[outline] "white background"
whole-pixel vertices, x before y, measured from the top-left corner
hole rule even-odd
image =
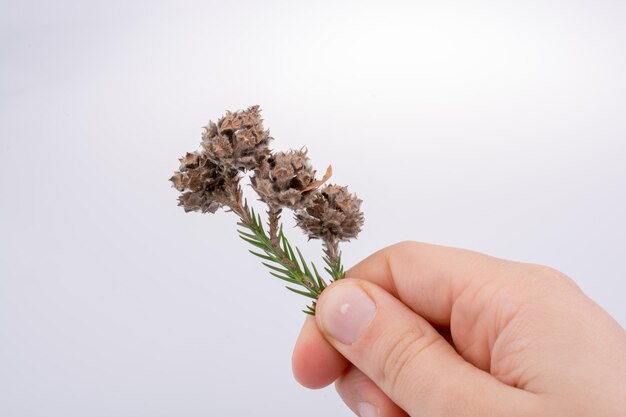
[[[303,318],[304,299],[283,289],[237,239],[232,214],[186,214],[176,204],[177,193],[167,182],[183,153],[197,149],[202,126],[229,110],[260,104],[277,149],[307,147],[318,171],[333,163],[336,183],[349,185],[365,202],[366,226],[358,241],[343,247],[348,266],[387,244],[409,239],[470,248],[506,258],[551,265],[573,277],[586,292],[622,324],[626,324],[626,195],[626,3],[622,1],[395,1],[375,2],[201,1],[195,2],[1,1],[0,10],[0,416],[351,416],[331,388],[313,392],[299,386],[291,376],[290,355]],[[320,257],[319,242],[307,244],[296,229],[287,228],[311,259]]]

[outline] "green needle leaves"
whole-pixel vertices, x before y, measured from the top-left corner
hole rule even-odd
[[[241,239],[260,249],[262,251],[249,250],[249,252],[263,260],[262,264],[269,269],[269,273],[275,277],[287,282],[293,286],[285,286],[288,290],[312,299],[316,300],[327,285],[318,272],[314,264],[309,267],[299,248],[294,248],[287,239],[281,226],[274,243],[266,232],[259,214],[255,213],[254,209],[250,209],[249,220],[240,219],[238,232]],[[313,315],[315,311],[315,303],[303,310],[305,313]],[[340,275],[331,274],[334,280]]]

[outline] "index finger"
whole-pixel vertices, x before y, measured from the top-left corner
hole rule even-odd
[[[350,269],[347,273],[348,277],[362,279],[375,283],[399,299],[414,311],[436,326],[449,327],[454,303],[466,292],[471,292],[496,279],[511,279],[511,265],[522,264],[497,258],[469,250],[410,241],[406,241],[385,248],[373,254]]]

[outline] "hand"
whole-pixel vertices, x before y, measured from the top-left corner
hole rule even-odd
[[[320,388],[334,381],[338,392],[349,408],[362,417],[434,416],[527,417],[542,416],[611,417],[626,416],[626,331],[604,311],[582,293],[572,280],[548,267],[503,260],[469,251],[411,242],[405,242],[381,250],[352,268],[345,279],[334,283],[323,292],[317,305],[317,316],[307,318],[294,350],[293,367],[295,378],[306,387]]]

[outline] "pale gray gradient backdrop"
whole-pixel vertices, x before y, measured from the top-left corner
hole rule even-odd
[[[177,167],[177,157],[199,145],[201,126],[230,110],[260,104],[278,149],[306,147],[319,171],[333,163],[336,183],[347,184],[363,198],[366,224],[359,240],[344,248],[348,266],[380,248],[406,238],[468,248],[507,258],[550,265],[568,274],[624,326],[626,278],[626,3],[622,1],[391,1],[379,2],[199,1],[195,2],[3,1],[0,13],[0,416],[350,416],[332,388],[309,392],[292,380],[290,355],[304,315],[300,311],[306,300],[283,289],[249,253],[235,234],[233,215],[184,214],[167,179]],[[318,242],[305,247],[309,257],[319,257]],[[298,244],[307,245],[296,229],[287,228]]]

